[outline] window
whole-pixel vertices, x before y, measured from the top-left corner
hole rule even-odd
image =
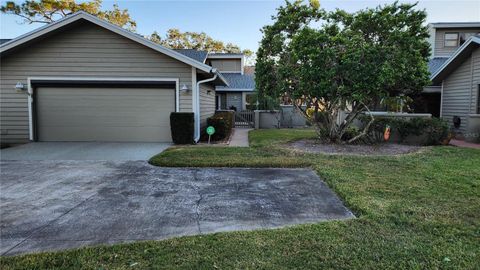
[[[445,33],[444,46],[447,47],[454,47],[458,46],[459,35],[458,31],[457,33]]]

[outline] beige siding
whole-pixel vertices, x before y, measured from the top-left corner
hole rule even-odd
[[[241,59],[212,59],[211,62],[211,66],[218,69],[219,71],[224,72],[241,72]]]
[[[451,125],[453,116],[459,116],[462,121],[460,128],[460,132],[465,132],[468,124],[468,115],[475,112],[475,108],[478,85],[480,82],[480,49],[476,49],[473,53],[472,56],[465,61],[453,72],[444,80],[443,85],[442,108],[442,117]],[[473,74],[472,71],[472,60],[473,62]]]
[[[203,128],[206,124],[206,119],[211,116],[215,113],[215,91],[213,86],[209,84],[201,84],[200,87],[200,123]],[[210,90],[210,93],[207,92]]]
[[[437,29],[435,36],[435,43],[434,56],[437,57],[448,57],[452,55],[458,48],[460,46],[454,47],[445,47],[444,44],[444,40],[445,34],[446,32],[451,33],[478,33],[480,32],[480,28],[478,29]]]
[[[16,93],[14,86],[19,81],[27,85],[27,77],[37,76],[71,77],[137,77],[160,78],[179,78],[181,87],[184,83],[191,89],[192,74],[190,66],[135,42],[90,23],[84,23],[66,31],[52,36],[44,40],[34,42],[27,47],[10,55],[2,57],[1,61],[0,84],[0,125],[2,142],[28,142],[28,117],[27,96],[22,93]],[[180,93],[180,111],[192,111],[191,91],[186,93]]]

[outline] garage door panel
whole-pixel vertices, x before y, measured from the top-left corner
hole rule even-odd
[[[76,88],[43,87],[36,89],[38,137],[40,141],[144,141],[171,142],[169,116],[175,109],[175,93],[174,89],[108,88]]]
[[[49,127],[43,131],[42,138],[48,138],[41,141],[65,141],[65,138],[68,138],[68,141],[76,142],[77,141],[101,141],[134,142],[158,142],[158,138],[167,138],[159,141],[170,142],[171,140],[170,129],[163,127],[143,127],[140,132],[135,133],[131,131],[131,127],[109,127],[108,129],[102,128],[96,128],[93,133],[91,127]],[[115,137],[112,136],[112,132],[115,133]]]

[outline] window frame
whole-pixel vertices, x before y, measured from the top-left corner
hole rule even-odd
[[[453,47],[457,47],[459,46],[460,32],[445,32],[444,35],[444,47],[448,47],[452,48]],[[449,35],[450,34],[456,34],[456,39],[451,39],[447,39],[447,35]],[[452,41],[455,40],[456,44],[456,45],[451,46],[446,44],[448,40],[449,41]]]

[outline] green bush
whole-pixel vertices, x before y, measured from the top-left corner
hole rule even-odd
[[[233,121],[234,113],[229,111],[226,111],[222,112],[218,112],[214,115],[211,117],[207,119],[207,126],[212,126],[215,128],[215,132],[211,139],[214,140],[222,140],[228,137],[230,134],[233,127]]]
[[[383,135],[386,125],[390,126],[392,133],[395,132],[399,135],[401,143],[405,141],[408,136],[415,136],[426,135],[425,141],[421,142],[425,145],[436,145],[440,144],[448,137],[449,129],[447,122],[438,118],[416,118],[408,119],[396,117],[376,117],[370,128],[369,137],[370,141],[380,142],[383,141]],[[364,124],[369,121],[369,117],[362,117],[361,120]]]
[[[194,113],[186,113],[172,112],[170,116],[170,121],[171,133],[172,139],[175,144],[194,144]]]
[[[214,117],[220,117],[224,119],[225,119],[227,127],[226,126],[227,130],[231,131],[234,125],[234,112],[232,111],[219,111],[215,113]]]

